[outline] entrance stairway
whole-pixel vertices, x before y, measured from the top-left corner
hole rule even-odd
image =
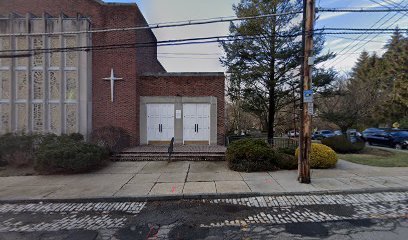
[[[175,145],[173,152],[170,159],[172,161],[225,161],[225,156],[226,148],[222,146],[198,145]],[[146,146],[140,146],[127,149],[119,153],[113,155],[111,159],[113,161],[169,161],[168,146],[154,146],[148,145]]]

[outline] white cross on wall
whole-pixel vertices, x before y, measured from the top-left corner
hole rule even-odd
[[[114,71],[112,67],[111,72],[111,76],[108,78],[102,78],[105,80],[109,80],[111,83],[111,101],[114,102],[114,85],[115,81],[119,80],[123,80],[123,78],[116,78],[114,75]]]

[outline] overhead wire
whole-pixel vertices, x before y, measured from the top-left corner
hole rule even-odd
[[[369,38],[368,31],[364,31],[366,32],[362,32],[360,36],[355,40],[350,43],[345,47],[340,50],[337,54],[342,54],[345,50],[346,52],[344,53],[347,53],[354,50],[359,50],[354,48],[358,48],[359,43],[355,43],[356,41],[361,40],[363,41]],[[337,63],[342,62],[346,59],[348,58],[346,57],[342,57],[340,58],[336,58],[325,63],[321,66],[325,67],[328,65],[332,66]],[[370,29],[372,29],[379,23],[389,15],[391,13],[387,13],[370,27]],[[387,22],[394,18],[398,13],[395,13],[395,14],[382,23],[379,27],[380,27],[384,26]],[[401,6],[404,1],[403,1],[396,6],[394,7],[401,7]],[[376,36],[369,40],[374,40],[375,37],[379,35],[380,34],[376,34]],[[404,8],[408,6],[408,4],[404,6]],[[391,24],[388,28],[394,24],[395,23]],[[368,44],[367,42],[364,46]]]

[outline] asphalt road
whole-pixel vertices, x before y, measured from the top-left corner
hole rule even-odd
[[[277,197],[269,196],[261,197],[229,199],[164,201],[142,202],[100,202],[64,203],[30,203],[0,204],[0,240],[38,239],[51,240],[73,239],[77,240],[138,239],[205,239],[209,240],[222,239],[373,239],[408,239],[408,192],[387,192],[382,193],[319,195],[312,195]]]

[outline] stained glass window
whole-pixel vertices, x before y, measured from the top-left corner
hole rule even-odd
[[[61,109],[59,104],[50,104],[49,107],[50,126],[50,130],[52,133],[59,134],[61,131]]]
[[[17,99],[23,100],[28,99],[28,82],[27,73],[24,71],[17,71],[16,74],[16,79],[17,95]]]
[[[49,74],[49,99],[52,100],[60,100],[60,96],[61,96],[60,92],[61,82],[60,73],[57,71],[50,71]]]
[[[44,60],[44,54],[40,53],[39,54],[35,54],[33,57],[33,59],[32,63],[33,67],[39,67],[43,66]],[[44,45],[42,37],[35,37],[32,39],[33,49],[41,49],[45,46]]]
[[[43,72],[39,71],[34,71],[33,74],[33,99],[39,100],[37,99],[42,99],[44,95],[44,77]]]
[[[28,122],[27,115],[27,111],[26,104],[16,104],[17,118],[17,131],[22,132],[27,132],[27,120]]]
[[[10,50],[11,48],[10,42],[10,38],[8,37],[1,37],[0,40],[0,50],[4,51],[6,50]],[[0,58],[0,67],[10,67],[11,63],[11,59],[9,58]]]
[[[77,67],[78,63],[78,52],[74,51],[67,51],[65,57],[65,66],[70,68],[75,67]],[[76,38],[77,37],[73,37],[69,36],[71,37],[65,37],[65,42],[66,48],[68,48],[77,47]]]
[[[37,104],[33,104],[32,112],[33,116],[33,131],[36,132],[42,132],[44,129],[44,121],[43,104],[41,103],[35,103]]]
[[[66,132],[67,134],[74,133],[78,132],[78,128],[77,111],[77,105],[71,104],[67,104],[66,107]]]
[[[0,99],[2,99],[9,100],[10,96],[10,86],[11,82],[10,79],[10,75],[9,71],[0,71]]]
[[[66,90],[65,95],[67,100],[75,100],[77,97],[77,75],[76,71],[69,71],[67,72],[66,73]]]

